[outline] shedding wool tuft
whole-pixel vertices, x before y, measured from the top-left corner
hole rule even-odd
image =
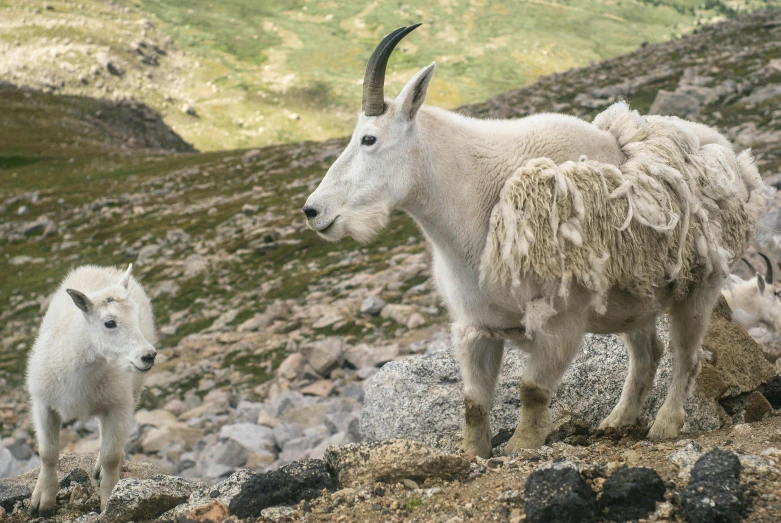
[[[623,103],[615,104],[596,117],[594,125],[614,135],[627,159],[620,167],[583,158],[557,165],[549,158],[532,159],[505,182],[491,216],[487,242],[481,260],[481,283],[490,289],[508,289],[522,301],[523,280],[531,278],[542,284],[545,296],[525,303],[527,328],[534,332],[554,314],[556,297],[566,299],[573,280],[595,293],[593,308],[602,315],[605,311],[607,293],[613,286],[637,296],[653,296],[655,289],[671,286],[675,299],[684,299],[693,284],[715,272],[725,277],[734,258],[742,253],[755,234],[758,220],[773,193],[761,180],[748,150],[737,155],[729,148],[717,143],[700,144],[696,125],[673,117],[650,116],[642,117]]]

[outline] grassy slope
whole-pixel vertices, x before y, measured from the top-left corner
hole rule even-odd
[[[390,63],[388,93],[396,93],[413,72],[435,59],[440,65],[430,92],[431,102],[448,108],[474,102],[531,82],[539,76],[629,52],[643,42],[659,42],[689,31],[699,23],[741,9],[769,4],[779,5],[779,0],[741,0],[732,2],[689,0],[571,0],[556,2],[533,0],[522,2],[443,0],[435,3],[377,0],[367,3],[301,0],[286,2],[261,2],[242,0],[197,3],[181,0],[122,0],[109,5],[95,0],[79,2],[52,0],[53,10],[30,15],[26,25],[16,23],[30,12],[23,0],[12,0],[0,5],[0,45],[31,44],[31,50],[66,42],[77,44],[91,38],[100,49],[108,49],[127,72],[124,78],[110,77],[85,85],[76,81],[78,73],[64,78],[61,90],[109,96],[135,96],[161,111],[176,131],[202,151],[342,136],[350,131],[353,124],[365,61],[379,38],[397,26],[421,21],[425,24],[403,44]],[[155,28],[146,30],[147,37],[173,41],[157,67],[140,66],[131,42],[142,38],[143,19],[150,19]],[[90,69],[93,58],[61,50],[58,60],[70,63],[78,71]],[[47,62],[41,55],[21,53],[20,62],[45,63],[54,71],[63,65]],[[185,102],[196,106],[199,119],[181,113]]]
[[[337,297],[350,289],[333,289],[335,278],[384,269],[396,252],[419,252],[424,250],[422,236],[407,217],[395,217],[383,237],[364,247],[350,241],[328,245],[306,230],[300,207],[345,142],[337,140],[321,143],[310,142],[265,148],[261,161],[245,166],[238,151],[172,155],[127,152],[88,133],[78,124],[96,109],[87,101],[77,105],[52,95],[31,93],[20,111],[21,97],[0,96],[0,114],[7,115],[0,124],[0,220],[7,224],[47,215],[61,227],[59,235],[12,243],[0,239],[0,335],[9,346],[0,352],[0,379],[13,386],[21,381],[24,358],[41,317],[41,298],[53,290],[68,268],[82,263],[123,264],[133,260],[143,283],[152,290],[162,281],[173,281],[180,286],[178,294],[163,294],[154,301],[160,326],[167,324],[177,312],[184,318],[176,335],[162,339],[162,347],[173,347],[185,334],[202,331],[214,321],[213,309],[238,308],[235,325],[280,298],[302,302],[309,292],[318,290]],[[714,37],[709,31],[660,50],[649,47],[632,55],[552,78],[469,109],[474,114],[489,116],[498,104],[524,111],[548,111],[556,104],[571,103],[576,95],[594,87],[610,85],[639,73],[638,63],[647,63],[648,69],[673,64],[680,68],[700,63],[704,52],[713,58],[721,71],[713,76],[739,79],[760,70],[778,52],[771,39],[777,38],[778,29],[762,30],[760,15],[730,35]],[[728,128],[746,120],[773,127],[778,125],[776,98],[750,108],[731,99],[704,108],[703,121]],[[339,333],[394,339],[394,326],[349,324]],[[190,279],[184,277],[184,260],[197,252],[211,262],[210,270]],[[772,144],[755,149],[766,173],[781,167],[781,159]],[[677,80],[646,87],[629,99],[641,109],[647,108],[656,89],[673,87]],[[165,255],[148,264],[137,259],[141,247],[159,244]],[[169,230],[180,228],[192,236],[192,243],[168,245],[164,240]],[[259,205],[259,211],[249,219],[240,211],[245,203]],[[743,49],[742,54],[723,53],[717,43],[729,40],[730,49]],[[272,233],[280,236],[266,248],[255,241]],[[12,266],[11,259],[21,255],[33,257],[33,262]],[[15,214],[21,204],[32,209],[27,217]],[[781,77],[769,76],[767,82],[780,82]],[[38,200],[32,201],[31,192],[38,192]]]

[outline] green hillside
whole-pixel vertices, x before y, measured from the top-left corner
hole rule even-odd
[[[388,93],[396,93],[414,72],[435,59],[440,65],[429,95],[431,103],[451,108],[481,100],[530,83],[540,76],[629,52],[644,42],[661,42],[688,32],[701,24],[761,6],[781,4],[778,0],[653,0],[483,1],[443,0],[436,2],[376,0],[366,3],[303,0],[280,2],[233,0],[196,3],[182,0],[50,1],[46,10],[21,0],[8,0],[0,4],[0,75],[14,82],[57,92],[113,98],[133,97],[160,111],[177,133],[203,151],[338,137],[350,133],[358,107],[365,61],[380,38],[395,27],[421,21],[424,25],[402,44],[391,61],[388,77]]]

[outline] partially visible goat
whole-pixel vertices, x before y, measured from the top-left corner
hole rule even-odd
[[[101,443],[95,470],[96,478],[100,473],[100,503],[103,511],[107,500],[118,480],[132,414],[139,397],[144,374],[153,367],[156,354],[153,345],[156,341],[151,304],[143,289],[131,276],[132,265],[123,273],[115,268],[88,266],[78,267],[69,274],[54,295],[44,318],[28,363],[27,382],[32,401],[31,412],[38,439],[39,451],[42,463],[29,508],[31,516],[49,517],[54,513],[58,484],[56,470],[59,454],[59,432],[62,421],[97,417],[100,423]]]
[[[751,279],[745,280],[734,274],[730,275],[730,285],[721,291],[732,310],[733,321],[742,325],[748,330],[762,323],[766,325],[776,332],[781,334],[781,291],[776,292],[773,285],[774,281],[772,264],[766,255],[758,253],[766,263],[766,272],[764,276],[758,272],[755,268],[746,258],[742,258],[743,262],[747,265],[754,275]]]

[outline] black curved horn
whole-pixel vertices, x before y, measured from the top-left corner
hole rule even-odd
[[[774,280],[773,279],[773,271],[772,264],[768,257],[764,254],[758,251],[758,255],[764,259],[766,266],[766,272],[765,279],[768,283],[772,285]]]
[[[416,24],[411,26],[398,28],[384,38],[376,48],[368,61],[364,77],[362,101],[362,109],[367,116],[377,116],[385,113],[384,92],[384,82],[387,63],[390,56],[396,45],[408,34],[422,24]]]

